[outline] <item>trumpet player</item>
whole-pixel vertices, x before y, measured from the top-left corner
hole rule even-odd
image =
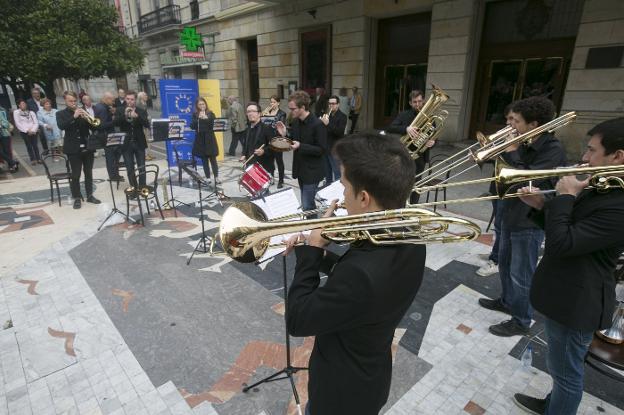
[[[379,246],[367,241],[355,242],[341,258],[325,249],[329,243],[316,228],[306,239],[301,235],[290,238],[288,251],[298,242],[304,241],[305,245],[294,248],[296,256],[295,276],[288,295],[287,323],[288,331],[293,336],[316,336],[309,362],[308,403],[306,415],[341,415],[346,414],[377,415],[388,399],[392,374],[391,344],[396,328],[414,299],[422,281],[426,252],[425,245],[402,244]],[[335,153],[340,160],[342,173],[340,180],[344,186],[344,203],[349,215],[362,214],[389,209],[403,208],[414,183],[414,165],[405,147],[395,138],[381,139],[376,135],[361,135],[357,134],[340,140],[335,147]],[[320,287],[320,271],[329,275],[326,283]],[[370,167],[370,160],[375,160],[384,168],[375,169]]]
[[[410,126],[416,116],[423,108],[425,101],[425,97],[423,92],[419,90],[414,90],[410,92],[409,99],[410,108],[398,114],[397,116],[388,127],[386,131],[390,133],[402,135],[409,134],[409,137],[416,138],[418,134],[418,130],[414,127]],[[435,145],[435,140],[430,140],[425,144],[429,149],[424,152],[423,155],[415,160],[416,171],[416,175],[420,174],[425,168],[425,166],[429,159],[430,148]],[[410,204],[418,203],[419,197],[419,193],[413,192],[410,196]]]
[[[83,109],[77,107],[77,96],[75,92],[71,91],[65,91],[63,95],[65,100],[66,108],[56,113],[57,123],[59,129],[65,131],[63,147],[63,151],[68,157],[71,167],[71,176],[70,183],[71,195],[74,200],[73,209],[81,209],[82,197],[80,187],[80,179],[81,171],[84,171],[85,187],[87,195],[86,201],[98,205],[101,201],[93,196],[93,189],[92,172],[94,160],[94,151],[87,149],[87,140],[90,134],[90,125],[86,118],[91,117],[88,112]]]
[[[113,117],[115,110],[113,106],[115,98],[111,92],[105,92],[102,97],[100,102],[94,106],[94,116],[102,121],[99,127],[99,132],[102,136],[102,140],[105,144],[108,134],[114,132],[114,127],[115,123]],[[110,180],[123,181],[123,177],[119,175],[119,170],[118,166],[121,155],[120,146],[105,146],[104,150],[108,175]]]
[[[325,156],[326,167],[325,165],[326,174],[325,172],[326,179],[325,186],[341,178],[339,164],[337,158],[332,154],[332,150],[336,143],[343,137],[347,122],[347,115],[340,111],[339,106],[339,97],[333,94],[328,100],[329,112],[321,117],[321,122],[326,126],[327,132],[328,151]]]
[[[146,184],[145,167],[145,152],[147,145],[144,128],[149,128],[148,114],[146,110],[136,107],[136,92],[130,90],[125,93],[125,98],[126,106],[118,106],[115,116],[115,122],[122,132],[126,133],[126,137],[122,147],[122,151],[127,172],[129,185],[137,189],[143,188]],[[135,161],[139,171],[139,179],[138,184],[135,172]]]
[[[528,334],[532,318],[532,310],[529,300],[529,291],[533,274],[536,266],[540,247],[544,238],[544,231],[526,217],[531,209],[516,198],[501,200],[501,230],[498,257],[499,276],[502,288],[501,296],[494,300],[483,298],[479,299],[479,303],[482,307],[512,315],[510,319],[489,327],[491,334],[505,337]],[[514,168],[531,170],[540,169],[550,169],[567,164],[565,152],[561,143],[554,135],[546,132],[535,138],[531,144],[517,144],[508,148],[501,157],[505,163]],[[552,120],[555,113],[554,103],[543,97],[531,97],[515,102],[511,109],[511,125],[520,135],[528,132]],[[543,180],[534,184],[552,189],[553,184],[551,180]]]
[[[624,189],[620,187],[604,192],[586,188],[590,180],[579,180],[574,176],[567,176],[560,179],[556,186],[557,196],[547,201],[542,194],[531,194],[537,189],[521,188],[521,200],[531,208],[530,217],[545,233],[545,254],[536,269],[530,291],[531,304],[545,317],[545,332],[548,345],[546,357],[548,369],[553,381],[552,390],[544,400],[518,393],[514,397],[514,403],[532,413],[566,415],[576,414],[583,392],[584,360],[592,340],[594,331],[611,327],[615,301],[615,271],[618,257],[624,249]],[[620,165],[624,169],[624,118],[617,118],[597,125],[588,132],[590,139],[582,160],[591,167]],[[616,180],[624,180],[623,176],[615,176]]]

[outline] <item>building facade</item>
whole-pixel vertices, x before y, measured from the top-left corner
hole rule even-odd
[[[400,110],[407,108],[409,92],[414,89],[429,89],[432,83],[446,91],[451,97],[444,107],[449,113],[441,139],[448,142],[470,139],[478,131],[490,133],[504,125],[503,110],[513,100],[533,95],[548,96],[556,105],[559,112],[578,111],[578,119],[559,133],[573,159],[583,149],[585,132],[599,121],[624,115],[624,2],[617,0],[304,0],[297,1],[181,0],[116,0],[127,35],[137,38],[147,54],[145,64],[138,74],[120,82],[147,92],[158,108],[158,80],[162,78],[207,78],[221,80],[221,96],[236,95],[243,101],[258,100],[264,107],[271,95],[286,97],[292,89],[304,89],[312,93],[319,86],[336,95],[341,87],[358,87],[364,97],[359,129],[370,128],[383,129]],[[189,58],[188,43],[181,42],[182,31],[201,37],[204,47]]]

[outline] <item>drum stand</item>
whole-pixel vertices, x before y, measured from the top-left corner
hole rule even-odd
[[[117,208],[114,193],[112,184],[113,180],[109,179],[108,180],[112,199],[113,207],[107,216],[101,223],[97,229],[98,232],[108,220],[116,213],[118,213],[122,215],[126,218],[126,220],[136,224],[137,222],[136,220],[130,217],[125,213],[121,211]]]
[[[286,264],[286,256],[282,256],[283,264],[283,271],[284,313],[286,348],[286,367],[275,373],[249,386],[244,382],[242,392],[247,393],[250,389],[254,389],[261,384],[285,379],[289,379],[291,385],[297,408],[298,414],[302,415],[301,406],[294,379],[294,375],[301,370],[308,370],[308,368],[302,367],[294,367],[291,363],[290,337],[288,333],[287,323],[288,309],[288,290]]]

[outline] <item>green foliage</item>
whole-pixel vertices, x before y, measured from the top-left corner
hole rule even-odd
[[[27,82],[42,81],[49,81],[60,78],[76,79],[87,79],[106,75],[112,78],[139,69],[143,62],[144,55],[138,45],[117,29],[117,11],[104,0],[0,0],[0,79],[20,79]]]

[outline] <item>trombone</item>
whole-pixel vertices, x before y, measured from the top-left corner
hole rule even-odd
[[[416,188],[429,188],[429,186],[424,186],[432,180],[471,160],[476,163],[468,168],[450,177],[441,183],[444,183],[451,179],[460,175],[477,166],[481,167],[486,161],[493,160],[502,154],[511,146],[522,143],[531,144],[535,138],[544,133],[551,133],[575,120],[576,116],[576,112],[569,112],[523,134],[512,137],[517,132],[512,127],[508,126],[489,136],[478,133],[477,138],[478,142],[469,147],[467,150],[463,150],[446,159],[445,162],[457,158],[444,168],[434,172],[425,177],[424,174],[431,172],[433,168],[430,168],[424,171],[419,175],[420,179],[415,184],[414,192],[419,192]],[[474,151],[475,146],[481,146],[480,150]],[[462,157],[458,158],[462,153],[467,153]]]
[[[480,234],[479,226],[465,219],[441,216],[435,213],[417,208],[396,209],[346,216],[294,221],[288,220],[268,221],[263,211],[252,202],[238,202],[227,208],[222,217],[217,235],[211,239],[210,255],[224,254],[239,262],[248,263],[259,260],[269,248],[282,245],[270,245],[271,237],[322,228],[322,237],[337,243],[347,243],[365,240],[377,245],[412,244],[445,243],[468,241],[477,238]],[[462,227],[463,231],[446,232],[451,225]],[[218,240],[224,252],[216,252],[215,247]]]
[[[516,169],[510,168],[503,163],[497,163],[496,173],[494,177],[451,183],[447,183],[436,186],[423,187],[417,190],[426,191],[473,184],[495,182],[497,195],[483,196],[471,198],[455,199],[444,201],[419,203],[407,206],[414,208],[421,208],[447,204],[452,204],[499,199],[505,199],[526,195],[518,192],[508,193],[513,186],[520,183],[535,180],[570,175],[590,175],[590,183],[586,189],[594,189],[600,192],[605,192],[617,188],[624,189],[624,165],[602,166],[595,166],[591,167],[586,165],[537,170]],[[536,193],[551,193],[555,190],[541,190]]]

